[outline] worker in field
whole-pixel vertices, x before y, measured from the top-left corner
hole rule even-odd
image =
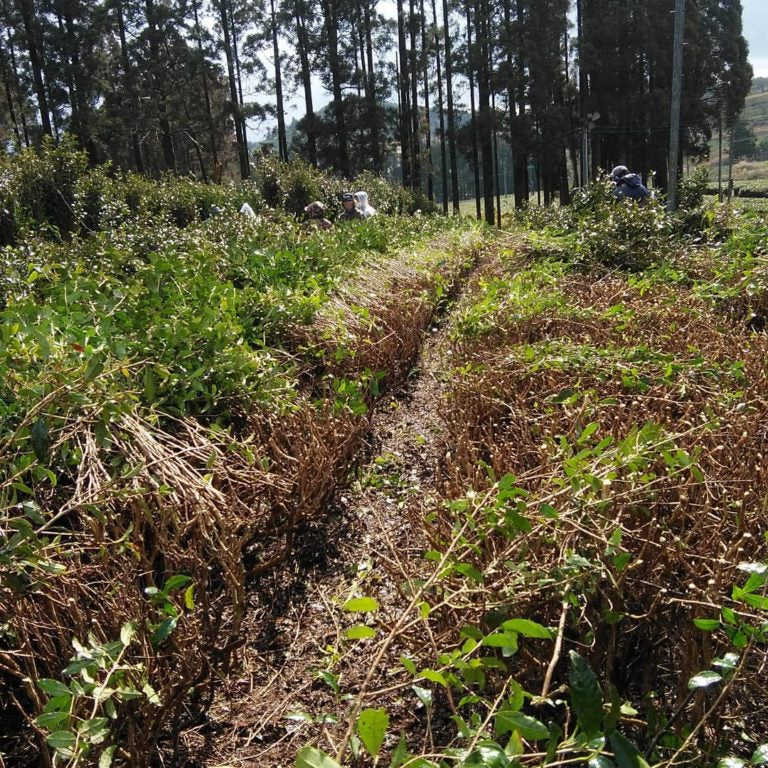
[[[345,192],[342,196],[342,204],[343,210],[339,217],[339,221],[362,220],[365,218],[362,212],[356,206],[354,195],[349,192]]]
[[[325,208],[322,202],[316,200],[305,207],[304,212],[306,216],[305,229],[309,230],[314,229],[328,230],[332,228],[332,223],[324,216]]]
[[[355,193],[354,196],[356,206],[360,211],[365,219],[367,219],[377,214],[377,212],[375,208],[369,204],[367,192],[361,190]]]
[[[640,176],[636,173],[631,173],[626,166],[621,165],[614,167],[611,173],[611,179],[614,185],[612,194],[618,202],[628,199],[643,202],[649,195],[649,191],[642,182]]]

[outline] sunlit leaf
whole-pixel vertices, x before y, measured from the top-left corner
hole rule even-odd
[[[349,612],[376,612],[379,608],[379,604],[376,599],[369,597],[359,597],[348,600],[343,606],[343,610]]]
[[[359,716],[356,724],[357,732],[368,752],[374,759],[378,758],[387,730],[389,723],[389,716],[387,710],[382,708],[377,709],[373,708],[369,708],[362,711]]]
[[[295,768],[341,768],[335,760],[320,750],[313,747],[304,747],[298,751]]]
[[[372,628],[362,624],[360,625],[356,625],[346,630],[345,635],[348,639],[357,640],[371,638],[376,635],[376,631]]]
[[[710,670],[706,670],[699,673],[691,678],[688,682],[688,688],[691,690],[701,688],[705,688],[722,681],[722,676],[718,673]]]
[[[552,639],[552,635],[550,630],[542,625],[527,619],[516,618],[502,622],[501,629],[515,632],[529,638]]]

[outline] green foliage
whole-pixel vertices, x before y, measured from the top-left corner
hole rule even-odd
[[[378,762],[381,749],[389,724],[389,715],[385,709],[366,708],[360,713],[357,720],[356,727],[357,732],[363,744],[368,752],[374,760],[374,763]]]
[[[407,328],[415,337],[464,257],[446,258],[445,249],[461,250],[469,224],[435,217],[380,216],[356,226],[309,232],[285,211],[268,208],[257,183],[221,188],[170,177],[155,182],[103,168],[87,170],[79,153],[50,148],[1,162],[4,240],[0,262],[0,592],[10,607],[2,627],[1,660],[29,665],[2,685],[40,678],[50,700],[41,714],[31,697],[19,695],[19,707],[45,731],[60,764],[95,761],[106,767],[126,738],[138,750],[151,750],[169,710],[176,712],[226,659],[242,620],[246,547],[272,545],[276,527],[288,532],[307,512],[295,476],[293,449],[308,465],[303,471],[323,488],[311,502],[318,507],[348,465],[333,454],[336,439],[348,452],[361,440],[363,418],[381,393],[386,371],[374,370],[377,311],[358,306],[348,322],[361,321],[360,350],[343,324],[324,327],[317,317],[337,305],[349,283],[383,264],[402,263],[421,312]],[[297,207],[307,194],[335,195],[341,185],[298,164],[274,169]],[[88,634],[70,629],[93,616],[99,621],[59,680],[65,658],[34,631],[41,623],[55,627],[60,636]],[[67,210],[49,209],[50,223],[35,224],[28,201],[46,192],[47,177],[63,192]],[[24,613],[30,604],[57,605],[71,595],[83,600],[83,611],[54,610],[37,624]],[[361,622],[347,630],[349,644],[370,642],[374,629]],[[347,607],[357,621],[372,615],[378,604],[359,598]],[[417,264],[422,243],[444,233],[440,250]],[[360,352],[360,366],[340,373],[337,354]],[[370,751],[379,750],[376,720],[362,741]],[[320,676],[335,691],[340,685],[330,663]],[[106,639],[128,623],[136,629],[118,642]],[[258,212],[255,219],[237,214],[245,200]],[[312,440],[307,459],[294,441]],[[395,349],[390,355],[392,367],[406,363]],[[38,650],[16,656],[17,645]],[[406,246],[417,254],[406,259],[399,251]]]
[[[119,640],[101,642],[91,635],[85,644],[73,638],[72,643],[76,653],[63,673],[69,684],[53,679],[39,679],[36,686],[48,697],[42,712],[35,718],[35,725],[47,733],[47,742],[63,765],[72,766],[79,765],[84,758],[99,754],[99,768],[109,768],[116,748],[113,729],[118,720],[122,707],[132,702],[145,701],[154,706],[161,706],[162,702],[148,681],[144,662],[128,660],[129,650],[136,642],[137,627],[131,622],[122,626]]]
[[[703,204],[704,198],[708,188],[709,178],[709,173],[707,167],[699,167],[691,174],[687,176],[678,183],[678,206],[681,211],[692,211],[698,208]]]

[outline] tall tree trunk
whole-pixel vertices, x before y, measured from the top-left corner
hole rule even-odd
[[[165,169],[176,173],[176,158],[165,94],[163,65],[160,58],[161,34],[157,21],[155,4],[155,0],[145,0],[146,19],[148,24],[151,78],[156,100],[156,106],[161,134],[161,144]]]
[[[12,77],[10,67],[5,52],[2,39],[0,36],[0,73],[2,77],[9,115],[13,128],[16,147],[19,152],[22,148],[22,141],[13,98],[13,89],[18,86],[14,82],[12,88]]]
[[[25,104],[18,72],[15,48],[11,31],[9,27],[7,37],[8,40],[7,45],[11,75],[16,87],[17,106],[23,133],[25,147],[29,148],[31,143],[25,111]],[[9,18],[5,0],[0,0],[2,2],[3,14],[5,18]]]
[[[422,186],[421,171],[421,129],[418,96],[418,82],[419,76],[417,40],[417,25],[414,0],[409,1],[409,23],[410,53],[409,60],[411,95],[411,126],[412,148],[412,187],[414,191],[421,191]]]
[[[374,169],[377,173],[381,172],[383,165],[381,141],[379,126],[373,51],[371,8],[370,0],[365,0],[364,9],[365,42],[368,73],[368,106],[371,129],[372,157]]]
[[[57,8],[56,13],[56,17],[59,34],[62,41],[62,58],[65,63],[63,76],[66,85],[70,108],[70,119],[72,131],[82,145],[82,129],[78,103],[75,94],[75,88],[71,60],[69,54],[69,50],[65,51],[64,48],[69,49],[69,43],[65,29],[63,17]]]
[[[245,138],[242,128],[241,112],[237,88],[237,81],[235,75],[234,60],[230,36],[230,25],[228,17],[228,11],[227,0],[219,0],[220,24],[222,30],[229,85],[229,93],[236,135],[236,139],[240,164],[241,179],[249,179],[250,171],[247,148]]]
[[[508,71],[507,78],[507,104],[509,115],[509,137],[511,152],[511,159],[513,190],[515,197],[515,206],[519,208],[517,193],[517,170],[516,166],[518,151],[516,131],[517,121],[515,80],[513,74],[516,70],[516,61],[512,20],[511,0],[504,0],[503,7],[506,41],[506,63]]]
[[[350,19],[351,25],[351,34],[355,59],[355,77],[358,100],[362,100],[364,91],[367,100],[368,77],[367,76],[365,59],[364,32],[362,24],[360,22],[360,8],[356,5],[355,15]],[[361,125],[361,135],[363,133]]]
[[[288,161],[288,151],[284,107],[281,68],[278,38],[278,31],[274,0],[270,0],[273,47],[273,53],[275,61],[275,87],[278,131],[278,143],[280,160]]]
[[[451,176],[451,195],[454,214],[458,214],[460,210],[460,200],[458,178],[458,165],[455,132],[455,115],[453,97],[453,80],[452,75],[453,67],[448,5],[447,0],[443,0],[443,26],[445,49],[446,90],[448,119],[448,138]]]
[[[402,176],[403,187],[412,188],[412,162],[409,109],[408,107],[409,101],[408,58],[405,33],[405,18],[403,0],[397,0],[398,44],[398,65],[399,121],[401,152]]]
[[[518,140],[515,153],[515,207],[521,208],[528,204],[530,192],[528,169],[529,152],[528,127],[525,122],[527,118],[526,113],[526,66],[523,52],[526,48],[525,19],[525,0],[517,0],[516,5],[518,30],[517,41],[517,49],[515,53],[516,84],[517,88],[515,99],[517,106]]]
[[[73,10],[72,5],[68,3],[63,3],[63,20],[66,39],[67,43],[70,74],[77,111],[77,134],[82,146],[86,151],[92,163],[97,162],[97,151],[91,130],[90,109],[87,96],[88,88],[81,58],[81,48],[82,44],[78,37],[75,25],[78,8]]]
[[[333,107],[337,133],[339,158],[339,169],[346,178],[350,176],[350,164],[347,129],[344,111],[341,70],[338,45],[338,28],[337,19],[334,12],[334,3],[330,0],[322,0],[322,5],[328,44],[329,64],[331,73],[333,96]]]
[[[53,138],[53,131],[50,117],[47,94],[43,77],[43,72],[39,46],[34,4],[33,0],[18,0],[18,6],[21,13],[24,28],[26,45],[30,63],[43,133]]]
[[[309,40],[306,25],[306,9],[303,0],[296,0],[295,15],[297,34],[297,46],[300,63],[300,75],[304,92],[305,102],[305,115],[307,139],[307,149],[310,162],[316,168],[318,164],[317,147],[317,129],[313,101],[309,55]]]
[[[494,187],[496,203],[496,226],[501,228],[501,210],[500,187],[499,158],[498,133],[494,125],[493,132],[493,159],[494,181]],[[495,92],[491,93],[491,102],[492,112],[495,116],[496,112],[495,97]]]
[[[576,0],[577,20],[577,40],[579,60],[578,75],[579,110],[579,121],[582,133],[586,133],[586,105],[588,82],[584,57],[584,43],[583,0]],[[576,184],[584,188],[588,182],[588,157],[582,157],[580,175]],[[580,143],[582,155],[588,148],[588,142],[586,136],[582,136]]]
[[[428,53],[426,27],[427,23],[425,11],[424,0],[420,0],[422,57],[424,86],[424,104],[426,125],[425,142],[427,169],[427,196],[430,201],[434,201],[434,172],[432,154],[432,148],[431,135],[432,137],[429,91],[429,76]]]
[[[229,14],[231,41],[232,49],[233,53],[239,110],[238,111],[241,127],[241,132],[245,149],[245,155],[248,175],[250,178],[250,167],[248,145],[247,124],[244,109],[244,103],[241,66],[240,61],[238,40],[239,38],[234,16],[234,13],[231,8]]]
[[[53,63],[46,55],[43,37],[41,33],[39,40],[39,51],[45,92],[47,97],[47,102],[50,113],[51,124],[53,129],[53,136],[56,143],[60,142],[61,127],[54,97],[52,85],[55,80],[50,71]]]
[[[442,205],[444,214],[448,214],[448,187],[447,168],[444,101],[443,86],[441,66],[441,56],[436,9],[436,0],[431,0],[432,4],[433,28],[433,43],[435,47],[438,97],[441,167],[442,195]]]
[[[202,85],[204,96],[206,116],[208,126],[210,146],[213,169],[213,177],[215,181],[220,175],[220,166],[216,136],[216,126],[213,114],[210,95],[210,90],[206,68],[206,60],[203,45],[202,34],[199,21],[199,15],[198,0],[193,0],[192,4],[194,17],[195,33],[200,63]]]
[[[492,225],[496,224],[494,192],[494,164],[492,116],[491,112],[490,53],[490,25],[489,10],[484,0],[477,0],[475,7],[475,26],[477,34],[478,58],[478,68],[479,144],[482,158],[484,211],[486,222]]]
[[[122,0],[116,0],[115,4],[117,15],[121,54],[121,60],[123,68],[125,89],[127,93],[132,112],[131,122],[132,126],[131,130],[135,164],[138,173],[143,174],[145,170],[136,124],[139,114],[139,104],[133,75],[133,71],[128,52],[124,18],[123,13]]]
[[[474,71],[476,55],[473,48],[472,37],[472,19],[471,8],[469,0],[465,0],[465,9],[467,33],[467,42],[468,58],[467,63],[470,94],[471,133],[472,145],[472,159],[474,175],[474,193],[476,205],[476,219],[482,219],[482,213],[480,183],[479,153],[475,93],[475,75]]]

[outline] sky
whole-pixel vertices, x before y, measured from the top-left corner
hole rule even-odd
[[[749,44],[749,58],[754,70],[755,76],[768,77],[768,0],[742,0],[743,12],[743,34]]]

